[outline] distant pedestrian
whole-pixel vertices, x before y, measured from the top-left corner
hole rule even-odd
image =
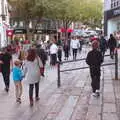
[[[78,37],[79,42],[80,46],[79,48],[79,52],[80,54],[82,50],[83,42],[82,37]]]
[[[69,56],[69,50],[70,52],[69,47],[70,49],[68,41],[64,41],[63,47],[64,53],[64,60],[68,60]]]
[[[92,80],[91,84],[93,93],[93,96],[97,96],[95,97],[99,96],[100,84],[100,74],[101,76],[100,68],[103,61],[103,58],[101,53],[98,49],[99,43],[98,45],[98,41],[93,41],[92,44],[92,49],[88,54],[86,59],[86,63],[89,65],[90,69],[90,73]]]
[[[43,49],[41,45],[37,45],[37,49],[36,47],[37,54],[40,58],[43,64],[43,68],[41,68],[42,72],[41,74],[44,78],[45,74],[44,76],[46,62],[48,58],[47,53],[45,50],[46,49]]]
[[[71,47],[73,51],[73,60],[76,60],[77,54],[77,52],[80,46],[79,40],[78,39],[77,40],[75,36],[71,41]]]
[[[105,52],[107,49],[107,42],[105,38],[103,37],[105,36],[101,36],[100,41],[100,51],[104,59]]]
[[[58,49],[57,45],[55,43],[57,42],[54,40],[53,39],[52,44],[50,47],[50,64],[54,66],[55,64],[56,66],[57,61],[57,57]]]
[[[14,65],[12,72],[13,72],[13,78],[15,86],[16,98],[16,102],[21,103],[22,87],[22,82],[24,75],[24,74],[21,68],[21,61],[17,60],[16,59],[14,63],[15,67]]]
[[[110,36],[110,37],[108,41],[108,46],[110,50],[110,55],[113,60],[114,57],[114,51],[117,45],[117,42],[115,38],[111,33]]]
[[[62,61],[62,46],[58,46],[58,59],[61,64]]]
[[[35,98],[37,102],[39,99],[39,83],[41,75],[40,70],[41,67],[42,69],[43,65],[41,60],[36,53],[36,50],[34,49],[30,49],[29,51],[28,49],[28,53],[27,60],[25,62],[25,68],[27,72],[26,75],[27,82],[29,85],[29,94],[30,106],[33,106],[33,89],[35,85]]]
[[[0,60],[1,60],[2,64],[1,62],[1,70],[5,85],[5,91],[8,92],[9,91],[10,81],[10,68],[14,67],[13,66],[12,60],[12,56],[9,52],[7,48],[7,47],[3,49]]]

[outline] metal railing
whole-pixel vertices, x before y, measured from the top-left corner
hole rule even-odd
[[[60,70],[60,65],[61,65],[59,61],[58,63],[58,68],[57,72],[58,74],[57,85],[58,89],[61,85],[61,74],[59,74],[64,72],[71,71],[84,69],[88,69],[90,67],[82,67],[74,68],[70,69]],[[115,65],[115,80],[118,80],[118,53],[116,49],[115,54],[115,62],[103,64],[100,66],[106,66]],[[63,61],[62,64],[67,63],[75,62],[80,61],[86,60],[86,58],[81,58],[83,59],[78,59],[74,61],[73,60],[67,61]],[[105,55],[104,57],[111,56],[109,55]]]

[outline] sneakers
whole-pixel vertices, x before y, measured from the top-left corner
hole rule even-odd
[[[92,95],[93,97],[97,97],[97,94],[96,93],[92,93]]]
[[[92,96],[97,97],[101,96],[100,95],[99,89],[98,91],[97,89],[95,93],[94,91],[92,94]]]
[[[100,95],[100,91],[98,90],[96,90],[96,93],[99,98]]]

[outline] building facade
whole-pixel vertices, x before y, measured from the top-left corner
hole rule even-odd
[[[7,40],[6,31],[9,27],[9,15],[10,17],[9,12],[9,6],[7,0],[0,0],[0,48],[3,47],[7,46]]]
[[[119,33],[120,31],[120,0],[104,0],[104,32],[105,36],[108,36],[109,38],[110,34]]]

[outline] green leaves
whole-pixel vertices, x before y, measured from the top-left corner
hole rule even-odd
[[[103,8],[102,0],[16,0],[16,2],[14,2],[13,7],[15,9],[13,9],[18,17],[24,20],[25,19],[29,20],[38,18],[39,19],[43,18],[41,17],[49,18],[55,20],[59,20],[68,22],[69,21],[81,21],[81,22],[89,24],[89,25],[94,23],[95,22],[99,25],[102,18],[102,6]],[[8,1],[11,3],[12,3],[11,0]]]

